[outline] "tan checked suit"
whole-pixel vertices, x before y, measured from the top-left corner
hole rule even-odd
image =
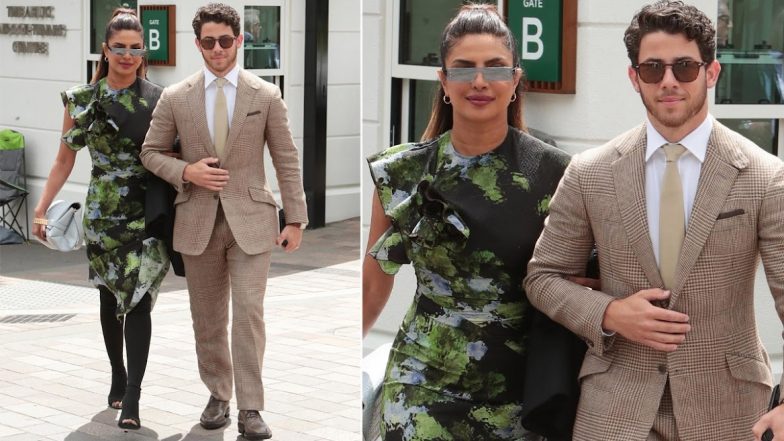
[[[772,383],[768,357],[757,335],[753,303],[755,271],[761,255],[779,316],[784,318],[784,168],[782,162],[714,120],[693,208],[681,251],[669,308],[689,315],[691,330],[675,352],[667,354],[630,341],[619,335],[603,338],[600,325],[609,302],[649,288],[663,287],[649,235],[646,212],[644,176],[646,131],[643,125],[573,159],[551,203],[550,214],[529,266],[525,283],[527,294],[534,306],[585,339],[589,347],[580,373],[581,395],[573,440],[642,441],[648,437],[668,379],[679,440],[752,440],[751,427],[766,410]],[[563,275],[580,275],[594,243],[598,246],[602,291],[592,291],[565,280]]]
[[[220,193],[183,182],[183,171],[186,165],[208,157],[217,157],[206,120],[204,74],[200,72],[165,89],[153,114],[153,119],[140,156],[146,168],[175,186],[177,192],[173,247],[183,254],[190,296],[200,375],[214,397],[227,402],[231,397],[233,371],[239,409],[263,410],[261,370],[265,339],[262,305],[271,250],[279,233],[277,207],[266,180],[263,163],[265,141],[275,168],[287,223],[308,223],[297,151],[288,125],[287,110],[277,87],[241,70],[239,75],[232,121],[221,166],[229,172],[229,182]],[[170,150],[176,135],[180,138],[182,159],[177,159],[161,154]],[[231,296],[233,316],[231,354],[227,341],[228,301]]]

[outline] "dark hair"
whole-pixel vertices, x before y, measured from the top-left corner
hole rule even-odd
[[[237,11],[232,7],[222,3],[210,3],[205,6],[200,7],[197,11],[192,23],[193,29],[197,38],[201,39],[201,29],[204,23],[212,22],[224,24],[231,27],[235,38],[240,34],[240,17]]]
[[[440,48],[442,70],[446,69],[446,59],[448,54],[457,41],[466,35],[477,34],[489,34],[503,39],[504,45],[511,51],[513,58],[513,66],[519,66],[519,56],[516,46],[516,40],[498,12],[496,5],[469,3],[462,6],[455,17],[447,25],[442,34]],[[422,137],[422,141],[430,140],[451,129],[453,124],[452,107],[443,102],[445,94],[442,85],[439,84],[433,102],[430,119]],[[523,115],[523,105],[524,79],[522,76],[515,90],[518,99],[508,105],[507,120],[508,124],[522,130],[526,130]]]
[[[715,60],[716,41],[714,25],[706,15],[694,6],[686,5],[681,1],[665,0],[660,0],[655,3],[643,7],[633,18],[624,35],[624,42],[627,49],[627,53],[632,65],[637,65],[639,61],[639,54],[641,41],[646,34],[663,31],[669,34],[682,34],[690,41],[696,41],[703,62],[710,63]]]
[[[106,26],[105,33],[104,44],[108,45],[110,38],[116,33],[123,30],[129,30],[139,32],[142,37],[142,41],[144,41],[144,34],[141,22],[135,10],[126,8],[116,8]],[[101,79],[107,76],[108,72],[108,61],[102,50],[102,54],[96,70],[91,80],[91,84],[95,84]],[[136,72],[137,76],[142,78],[146,78],[147,61],[145,57]]]

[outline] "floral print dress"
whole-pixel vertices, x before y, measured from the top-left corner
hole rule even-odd
[[[471,157],[462,156],[453,149],[448,132],[430,143],[406,144],[390,148],[367,159],[381,203],[392,225],[370,250],[385,273],[395,274],[402,264],[412,263],[418,280],[416,294],[393,343],[381,395],[382,435],[385,440],[516,440],[539,439],[521,426],[521,407],[526,331],[526,312],[529,307],[522,286],[526,266],[541,231],[551,197],[568,162],[569,155],[510,127],[505,141],[491,152]]]
[[[140,79],[126,89],[110,90],[104,78],[94,84],[77,86],[60,93],[64,104],[75,125],[63,135],[63,142],[74,151],[88,147],[93,167],[86,200],[83,219],[87,254],[89,261],[89,278],[94,285],[107,287],[117,298],[117,316],[127,314],[148,292],[154,304],[162,280],[169,268],[169,259],[164,242],[145,234],[145,193],[148,175],[138,156],[148,128],[153,110],[161,91],[160,87]],[[144,97],[141,90],[150,91]]]

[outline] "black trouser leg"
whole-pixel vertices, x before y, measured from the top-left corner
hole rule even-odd
[[[100,299],[100,321],[105,345],[112,371],[112,383],[108,398],[108,405],[114,407],[122,400],[126,390],[127,377],[123,359],[123,317],[117,318],[116,313],[117,302],[115,296],[105,287],[99,287]]]

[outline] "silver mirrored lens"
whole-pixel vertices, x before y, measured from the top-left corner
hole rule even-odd
[[[446,69],[447,80],[461,82],[469,82],[474,81],[478,74],[481,72],[485,81],[509,81],[513,80],[515,68],[511,67],[483,67],[479,68],[475,67],[469,68],[450,68]]]
[[[114,54],[119,56],[123,56],[128,53],[133,56],[142,56],[146,54],[146,49],[136,48],[126,48],[114,47],[109,50]]]

